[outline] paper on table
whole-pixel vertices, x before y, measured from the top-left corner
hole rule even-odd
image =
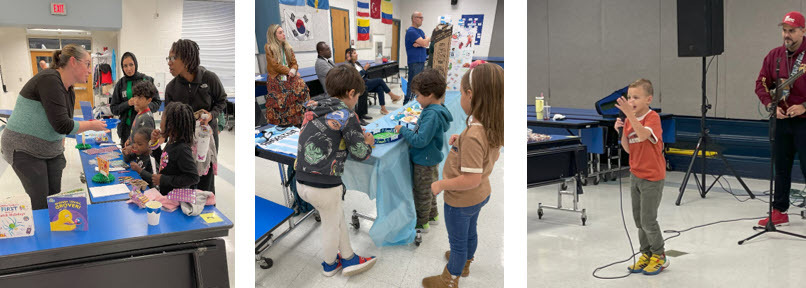
[[[109,168],[110,173],[111,172],[122,171],[126,170],[126,168],[122,167],[111,167],[113,168]],[[93,168],[97,173],[99,170],[99,169],[97,166]]]
[[[94,198],[122,194],[126,194],[129,192],[129,188],[124,184],[115,184],[117,185],[112,185],[93,187],[89,188],[91,194]]]

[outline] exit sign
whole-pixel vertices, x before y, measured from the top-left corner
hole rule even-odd
[[[62,3],[51,3],[51,7],[50,12],[52,15],[67,15],[66,10],[66,4]]]

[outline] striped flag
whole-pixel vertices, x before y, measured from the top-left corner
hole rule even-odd
[[[364,1],[357,1],[357,9],[356,11],[357,17],[363,17],[367,18],[370,17],[369,8],[369,3]]]
[[[370,12],[371,18],[376,19],[380,19],[381,17],[381,0],[370,0]]]
[[[381,5],[382,23],[388,24],[392,24],[393,22],[392,18],[393,12],[393,5],[390,0],[384,0]]]
[[[369,28],[370,20],[367,18],[357,18],[357,27],[358,25],[357,34],[357,40],[360,41],[368,41],[369,37],[370,27]]]

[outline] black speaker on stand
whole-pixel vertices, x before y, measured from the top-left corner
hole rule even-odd
[[[707,144],[710,140],[706,126],[706,115],[711,106],[707,101],[706,90],[706,76],[707,70],[706,57],[721,54],[724,50],[724,8],[722,0],[677,0],[678,50],[678,57],[702,57],[702,94],[700,135],[681,185],[679,189],[679,194],[675,204],[679,206],[690,176],[695,173],[694,178],[701,197],[705,198],[707,193],[722,176],[721,173],[710,186],[706,187],[706,150]],[[716,156],[721,159],[727,169],[734,175],[751,198],[755,198],[755,196],[727,161],[721,153]],[[701,160],[701,180],[697,179],[696,173],[692,169],[699,152]]]

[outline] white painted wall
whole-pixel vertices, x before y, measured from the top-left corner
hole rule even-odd
[[[155,83],[160,83],[159,75],[164,75],[163,83],[167,84],[172,78],[168,70],[167,62],[165,60],[169,53],[171,44],[181,38],[183,0],[123,0],[122,7],[122,27],[119,34],[119,49],[116,54],[118,58],[126,51],[134,53],[138,60],[138,71],[155,78]],[[122,76],[122,71],[118,65],[118,77]],[[161,92],[165,87],[158,87]]]
[[[404,40],[406,29],[411,26],[411,14],[416,11],[422,12],[424,17],[423,24],[420,28],[425,32],[426,36],[430,37],[433,30],[438,23],[439,17],[450,15],[452,20],[455,25],[463,14],[484,14],[484,19],[482,33],[482,37],[479,45],[475,46],[474,56],[488,56],[491,40],[491,35],[495,21],[497,1],[485,0],[462,0],[458,1],[457,5],[451,5],[450,1],[444,0],[422,0],[420,1],[401,1],[400,5],[395,5],[395,18],[401,19],[401,39]],[[407,63],[407,56],[404,48],[401,44],[400,63]]]
[[[0,65],[2,69],[3,80],[7,88],[8,92],[3,92],[0,88],[0,108],[5,109],[12,109],[15,103],[16,98],[23,86],[32,75],[29,53],[28,53],[26,33],[25,28],[11,27],[0,27],[0,39],[4,40],[0,42]]]
[[[349,10],[350,24],[350,39],[357,39],[356,8],[356,0],[330,0],[329,6]],[[370,24],[370,35],[381,34],[386,36],[384,51],[384,55],[391,55],[392,24],[383,24],[380,19],[371,19]],[[365,60],[375,60],[373,37],[370,37],[370,41],[366,41],[368,46],[363,46],[363,41],[356,41],[354,46],[357,50],[360,59]],[[400,56],[402,57],[406,54],[403,45],[403,39],[406,27],[411,23],[407,24],[406,20],[401,18],[399,11],[400,3],[407,2],[399,0],[392,0],[393,8],[393,19],[401,19],[400,50]],[[314,67],[317,56],[316,52],[295,52],[299,67]],[[344,51],[333,51],[334,55],[344,53]],[[332,31],[329,24],[327,30]],[[332,43],[332,34],[330,38],[330,43]]]

